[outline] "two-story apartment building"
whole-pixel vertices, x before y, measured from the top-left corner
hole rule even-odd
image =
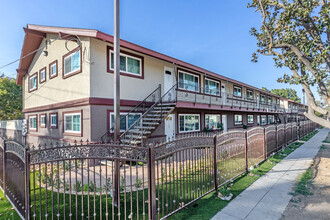
[[[121,40],[120,50],[121,90],[121,128],[123,133],[128,129],[132,130],[128,137],[135,137],[134,132],[140,132],[150,140],[158,140],[184,133],[223,128],[225,130],[247,126],[264,125],[279,122],[283,123],[288,120],[287,115],[298,114],[292,110],[294,106],[304,106],[233,79],[228,78],[199,67],[129,42]],[[23,107],[24,117],[28,123],[27,142],[36,144],[48,141],[64,141],[68,142],[79,139],[98,142],[104,134],[111,133],[113,121],[113,37],[97,30],[56,27],[33,25],[29,25],[24,29],[25,35],[17,76],[17,83],[23,86]]]

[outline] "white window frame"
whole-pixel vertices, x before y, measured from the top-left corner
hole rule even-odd
[[[205,127],[207,127],[206,120],[207,116],[219,116],[220,122],[220,127],[222,123],[221,119],[221,115],[219,114],[205,114],[205,118],[204,116],[205,122]],[[221,128],[214,128],[214,130],[218,130]],[[210,127],[209,129],[211,129]]]
[[[183,88],[182,88],[180,82],[179,85],[179,89],[182,89],[188,91],[196,92],[200,91],[199,90],[198,86],[199,88],[200,79],[198,75],[196,75],[180,70],[178,72],[178,83],[180,79],[179,78],[180,72],[183,73]],[[194,89],[196,90],[192,90],[187,88],[185,88],[184,80],[185,82],[185,75],[190,75],[197,78],[197,88]]]
[[[243,115],[239,114],[234,114],[234,125],[242,125],[243,123]],[[236,123],[236,116],[241,116],[241,122],[240,123]]]
[[[50,113],[50,120],[49,124],[50,122],[50,127],[53,128],[57,128],[58,118],[56,117],[58,117],[56,113]],[[55,124],[51,123],[53,122],[52,118],[53,118],[54,115],[56,118],[55,122],[57,123]]]
[[[274,116],[272,115],[268,115],[268,119],[267,117],[268,121],[268,124],[273,124],[275,120],[274,121]],[[271,123],[269,119],[271,118],[271,120],[272,118]]]
[[[63,118],[64,127],[63,125],[64,133],[70,133],[81,134],[82,130],[82,119],[81,115],[83,115],[79,112],[80,113],[64,113]],[[74,115],[79,115],[80,117],[80,131],[73,131],[73,116],[76,116]],[[72,117],[72,130],[67,130],[66,127],[66,117],[67,117],[70,116]]]
[[[128,74],[135,76],[142,76],[142,59],[134,56],[128,55],[124,53],[120,53],[120,56],[126,57],[125,62],[126,60],[126,71],[120,70],[120,72]],[[127,71],[128,64],[127,63],[127,57],[129,57],[133,59],[139,60],[140,62],[140,74],[138,74],[130,72]],[[111,66],[111,56],[112,52],[114,55],[114,51],[112,50],[110,50],[109,57],[109,68],[110,70],[114,70]]]
[[[40,117],[40,126],[46,126],[46,117],[47,117],[46,114],[41,114]],[[42,118],[44,118],[45,119],[44,122],[44,124]]]
[[[252,100],[253,98],[253,91],[251,90],[246,90],[247,96],[248,99]],[[251,97],[249,97],[249,95],[247,94],[251,93]]]
[[[201,118],[199,114],[179,114],[178,119],[178,127],[179,133],[183,133],[196,132],[200,131],[201,122]],[[191,130],[187,131],[185,129],[185,125],[184,127],[184,131],[181,131],[180,126],[180,116],[184,116],[184,126],[185,124],[185,116],[198,116],[198,129],[197,129],[194,127],[195,130]]]
[[[205,88],[205,93],[207,94],[219,96],[220,94],[220,82],[215,80],[209,79],[205,79],[205,86],[204,84]],[[217,85],[218,83],[218,90],[216,94],[211,93],[209,87],[208,90],[210,91],[206,92],[206,81],[211,81],[216,83]]]
[[[46,81],[46,68],[44,68],[40,70],[39,74],[40,82],[42,83]],[[42,79],[41,77],[43,74],[44,78]]]
[[[80,49],[64,57],[63,62],[64,62],[63,64],[63,68],[64,76],[67,76],[71,74],[77,72],[75,71],[80,71],[82,67],[81,66],[81,61],[80,63],[81,57],[81,51]],[[79,53],[79,68],[74,70],[72,70],[72,57],[71,60],[71,71],[67,73],[65,73],[65,64],[66,58],[67,60],[70,56],[71,57],[77,53]]]
[[[280,105],[278,104],[280,104],[280,99],[278,98],[276,98],[276,104]]]
[[[35,130],[33,131],[37,130],[38,125],[37,125],[38,121],[37,120],[37,116],[35,115],[31,116],[28,117],[29,121],[28,124],[29,122],[29,130]],[[31,127],[31,119],[35,119],[36,121],[35,126],[36,124],[36,127]]]
[[[267,116],[265,115],[261,115],[260,122],[261,125],[266,125],[267,123]],[[263,123],[263,117],[265,119],[265,123]]]
[[[260,100],[262,104],[265,104],[266,102],[266,96],[261,94],[260,96]],[[262,100],[262,98],[263,98],[263,99]]]
[[[50,73],[51,78],[52,77],[56,76],[57,72],[57,63],[56,62],[51,65],[50,66],[50,71],[49,69]],[[53,68],[55,65],[56,71],[53,72]]]
[[[253,124],[254,122],[254,115],[248,115],[247,118],[247,123],[249,124]],[[250,118],[248,117],[252,116],[252,122],[249,121]]]
[[[29,91],[32,91],[37,89],[38,83],[38,74],[35,74],[35,75],[29,78]],[[36,83],[35,87],[30,87],[32,86],[31,81],[31,80],[35,78],[36,79]]]
[[[271,105],[273,101],[271,96],[268,96],[267,102],[269,106],[270,105]]]
[[[242,88],[238,86],[234,86],[233,89],[233,95],[237,97],[242,97]],[[236,95],[235,92],[235,88],[240,90],[240,95]]]
[[[114,115],[114,112],[110,112],[109,116],[110,128],[109,128],[111,133],[115,132],[112,130],[111,129],[112,121],[112,117],[110,116]],[[143,113],[130,113],[132,115],[139,115],[141,118],[142,114]],[[130,128],[128,126],[128,121],[126,116],[126,129]],[[120,115],[126,115],[129,113],[122,112],[121,111]],[[124,132],[127,130],[121,129],[120,128],[120,132]]]

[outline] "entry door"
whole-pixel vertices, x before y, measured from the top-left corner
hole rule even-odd
[[[163,101],[166,102],[170,102],[175,101],[175,91],[174,87],[169,93],[168,91],[174,86],[175,82],[174,73],[173,68],[165,67],[164,68],[164,87],[163,94],[167,93],[164,98]]]
[[[224,132],[227,132],[227,115],[222,114],[222,120],[223,128]]]
[[[169,140],[170,137],[171,141],[175,136],[175,114],[169,114],[165,119],[165,130],[166,140]]]

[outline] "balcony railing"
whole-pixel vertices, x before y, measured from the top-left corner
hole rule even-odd
[[[273,111],[280,112],[284,112],[284,108],[278,104],[274,103],[264,103],[259,100],[251,98],[244,96],[236,96],[230,93],[219,92],[218,90],[201,87],[197,87],[192,85],[188,85],[182,86],[182,83],[180,88],[177,89],[177,101],[185,102],[189,102],[197,104],[205,104],[212,105],[225,106],[233,108],[247,108],[257,110]]]

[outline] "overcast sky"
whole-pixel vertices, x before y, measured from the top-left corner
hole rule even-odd
[[[288,69],[276,69],[271,57],[261,57],[258,63],[251,63],[251,55],[256,49],[256,39],[249,34],[250,28],[254,26],[258,27],[261,22],[260,14],[246,7],[248,1],[236,0],[227,1],[221,0],[121,0],[121,38],[140,45],[220,74],[260,88],[265,85],[268,89],[279,88],[292,88],[297,90],[299,96],[302,97],[301,86],[295,86],[276,83],[277,78],[286,73],[291,73]],[[0,67],[19,58],[24,36],[23,27],[30,24],[97,29],[113,35],[113,0],[102,0],[98,1],[84,0],[58,0],[54,1],[28,0],[0,0],[1,15],[0,24],[1,29],[0,42]],[[15,76],[18,62],[8,67],[0,70],[9,76]]]

